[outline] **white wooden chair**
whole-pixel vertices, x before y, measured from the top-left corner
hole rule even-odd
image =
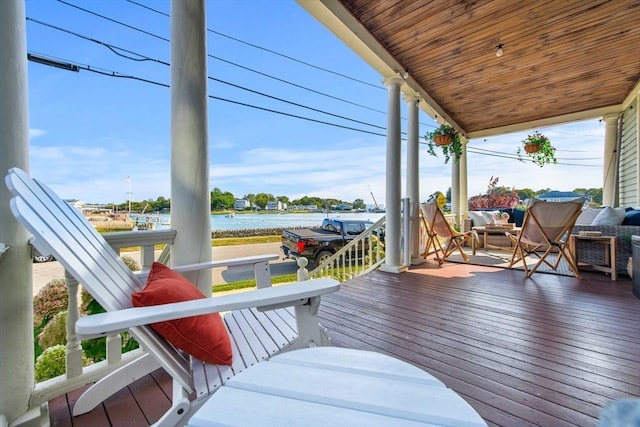
[[[59,198],[54,192],[19,169],[12,167],[5,179],[7,186],[14,196],[10,203],[13,214],[33,234],[32,243],[41,253],[51,253],[64,267],[106,309],[107,313],[84,317],[75,324],[81,338],[91,338],[128,330],[151,357],[172,376],[174,385],[172,406],[155,425],[160,426],[182,425],[200,405],[227,380],[248,367],[284,350],[328,344],[318,323],[317,314],[321,295],[339,290],[338,282],[331,279],[322,279],[211,298],[151,307],[132,308],[131,293],[142,290],[144,282],[134,274],[80,212]],[[231,337],[234,363],[230,366],[205,364],[173,347],[146,325],[156,322],[217,312],[229,312],[223,317]],[[118,375],[104,384],[106,397],[135,379]],[[175,269],[181,271],[209,268],[216,263],[202,263]],[[294,315],[285,307],[294,307]]]

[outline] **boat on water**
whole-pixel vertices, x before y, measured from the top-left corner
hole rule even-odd
[[[231,213],[225,215],[226,218],[235,218],[236,215],[235,212],[231,212]]]

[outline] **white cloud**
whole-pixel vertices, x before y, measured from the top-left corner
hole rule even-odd
[[[47,131],[40,129],[29,129],[29,139],[31,140],[46,134],[47,132]]]

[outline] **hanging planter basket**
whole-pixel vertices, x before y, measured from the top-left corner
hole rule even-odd
[[[557,161],[555,154],[556,149],[552,146],[548,137],[536,131],[527,136],[522,142],[522,146],[518,148],[518,157],[521,153],[521,149],[523,149],[531,162],[541,167],[547,164],[553,163],[554,165]]]
[[[531,144],[525,144],[524,147],[525,151],[530,154],[538,152],[540,150],[540,146],[539,145],[534,143],[529,143]]]
[[[436,135],[432,138],[437,146],[444,146],[448,145],[452,142],[452,138],[451,135]]]

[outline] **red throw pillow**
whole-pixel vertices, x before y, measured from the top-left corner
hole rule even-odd
[[[232,365],[232,350],[228,333],[222,319],[218,313],[196,316],[150,324],[151,328],[173,345],[180,349],[205,362],[216,364]],[[205,298],[204,294],[194,285],[178,273],[163,264],[154,262],[144,290],[132,293],[132,304],[136,307],[150,306]]]

